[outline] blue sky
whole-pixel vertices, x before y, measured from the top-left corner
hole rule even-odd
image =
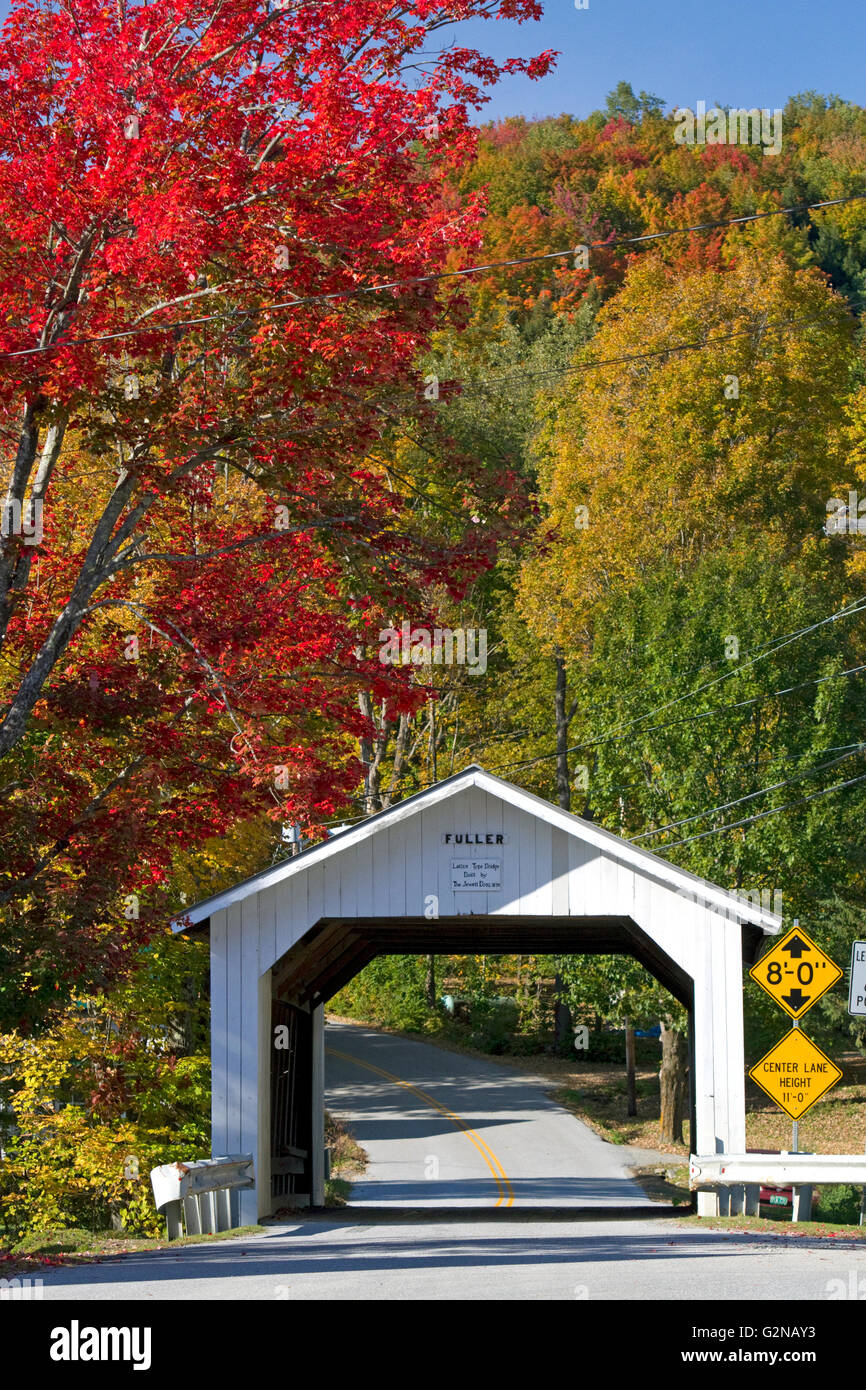
[[[866,0],[589,0],[588,10],[575,11],[574,0],[544,0],[545,20],[520,26],[510,22],[475,21],[460,26],[460,41],[500,57],[527,56],[550,47],[562,51],[554,74],[535,83],[520,77],[504,80],[494,91],[481,119],[519,114],[529,117],[566,113],[583,116],[603,105],[605,96],[621,79],[664,99],[668,107],[695,106],[696,101],[776,108],[796,93],[812,89],[866,104]]]
[[[567,113],[582,117],[603,105],[606,94],[622,79],[665,100],[668,108],[694,105],[699,100],[750,107],[782,107],[789,96],[811,89],[866,104],[866,0],[589,0],[589,9],[576,11],[573,0],[543,0],[544,20],[522,25],[504,21],[473,21],[456,27],[459,42],[499,57],[528,56],[548,48],[560,50],[556,69],[548,78],[533,82],[521,77],[506,79],[495,88],[479,119],[521,114],[530,117]],[[9,0],[0,0],[0,20],[9,12]]]

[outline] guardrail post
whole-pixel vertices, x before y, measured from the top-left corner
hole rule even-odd
[[[793,1201],[792,1222],[811,1221],[811,1215],[813,1188],[811,1184],[799,1184],[792,1189]]]
[[[755,1216],[759,1215],[760,1207],[760,1184],[746,1184],[744,1188],[745,1197],[744,1204],[744,1214],[751,1216]]]
[[[183,1208],[186,1231],[188,1235],[197,1235],[202,1234],[201,1217],[197,1194],[189,1194],[183,1200]]]
[[[231,1193],[226,1189],[220,1189],[216,1194],[216,1231],[228,1231],[232,1227],[231,1214]]]
[[[166,1225],[167,1240],[173,1240],[179,1238],[183,1235],[182,1206],[180,1199],[168,1203],[164,1209]]]
[[[212,1190],[203,1193],[201,1197],[203,1220],[204,1228],[207,1233],[214,1233],[217,1231],[216,1210],[216,1192]]]
[[[745,1187],[742,1185],[735,1185],[730,1188],[730,1202],[729,1213],[731,1216],[744,1214],[745,1208]]]

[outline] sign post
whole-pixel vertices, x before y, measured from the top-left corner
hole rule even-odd
[[[792,1152],[796,1154],[799,1152],[798,1144],[799,1140],[799,1120],[792,1120]],[[799,1020],[795,1019],[793,1022],[793,1028],[799,1029]]]

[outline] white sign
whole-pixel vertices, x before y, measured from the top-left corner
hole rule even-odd
[[[478,859],[451,859],[452,890],[473,890],[484,891],[501,889],[501,859],[476,858]]]
[[[853,1015],[866,1016],[866,941],[855,941],[852,945],[848,1012]]]

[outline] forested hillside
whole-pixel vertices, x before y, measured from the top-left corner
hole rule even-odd
[[[857,526],[828,526],[828,503],[862,487],[864,380],[860,335],[866,249],[866,111],[810,93],[787,103],[779,156],[748,145],[677,145],[660,101],[620,84],[604,111],[580,120],[510,121],[483,129],[478,156],[461,180],[461,192],[487,189],[483,259],[512,261],[581,246],[576,256],[539,259],[471,279],[466,327],[441,331],[423,369],[440,377],[438,419],[470,449],[519,478],[532,516],[448,618],[452,625],[487,627],[490,657],[486,676],[461,668],[418,667],[436,694],[423,714],[398,718],[376,710],[380,733],[367,789],[371,810],[473,761],[730,888],[761,894],[846,954],[862,896],[863,554]],[[533,963],[537,974],[565,976],[575,1010],[623,994],[622,966],[578,960]],[[638,971],[625,966],[629,995],[607,1011],[611,1019],[663,1017],[666,1008]],[[752,1044],[762,1038],[763,1005],[750,999]],[[424,454],[410,439],[400,454],[421,474]],[[828,1002],[825,1026],[849,1025]]]

